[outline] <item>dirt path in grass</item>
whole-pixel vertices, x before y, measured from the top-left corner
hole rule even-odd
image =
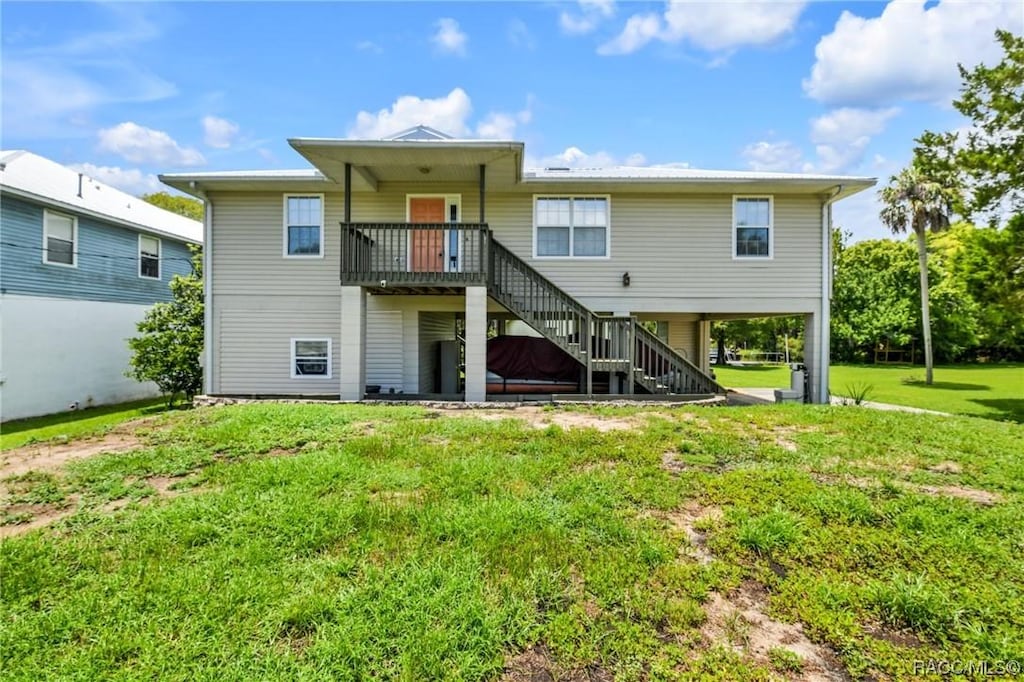
[[[499,421],[507,419],[514,419],[525,422],[533,428],[542,429],[555,425],[565,429],[591,428],[604,432],[619,430],[631,430],[643,428],[647,424],[646,416],[657,413],[649,412],[642,416],[616,417],[589,413],[530,406],[517,406],[512,408],[484,409],[467,410],[463,409],[445,410],[437,413],[449,417],[477,418],[486,421]]]
[[[0,479],[21,475],[30,471],[53,472],[60,470],[67,462],[100,454],[124,452],[136,449],[142,445],[135,436],[125,433],[112,433],[97,439],[84,440],[58,444],[42,443],[29,445],[7,451],[0,455]]]

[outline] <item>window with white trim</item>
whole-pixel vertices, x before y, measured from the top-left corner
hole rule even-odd
[[[331,338],[291,338],[291,378],[331,378]]]
[[[289,257],[323,257],[324,226],[323,211],[323,195],[284,195],[284,256]]]
[[[138,276],[144,278],[157,279],[161,278],[160,264],[161,260],[161,240],[155,237],[139,234],[138,239],[139,267]]]
[[[535,226],[535,253],[537,257],[555,257],[602,258],[608,256],[609,229],[610,225],[608,197],[558,197],[540,196],[535,198],[534,222]]]
[[[734,196],[733,214],[734,258],[771,258],[773,237],[773,202],[770,196]]]
[[[64,265],[73,267],[77,265],[77,221],[76,217],[44,210],[44,243],[43,262],[51,264]]]

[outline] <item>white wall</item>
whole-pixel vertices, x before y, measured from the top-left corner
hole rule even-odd
[[[126,340],[136,334],[136,323],[142,319],[148,306],[144,305],[9,295],[0,295],[0,421],[65,411],[76,400],[82,407],[120,402],[156,396],[160,393],[154,384],[137,382],[124,376],[131,355]]]

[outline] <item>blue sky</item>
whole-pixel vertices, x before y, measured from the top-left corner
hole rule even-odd
[[[306,167],[285,139],[298,136],[379,137],[422,122],[463,137],[509,137],[525,141],[528,165],[582,166],[676,164],[700,168],[798,171],[869,175],[884,180],[908,161],[914,138],[926,129],[950,130],[966,124],[950,105],[960,81],[955,67],[999,60],[993,29],[1024,30],[1024,4],[1020,0],[952,2],[619,2],[592,0],[582,2],[318,3],[4,3],[2,20],[2,148],[25,148],[135,193],[159,190],[157,172]],[[839,204],[836,221],[860,238],[883,236],[872,191]]]

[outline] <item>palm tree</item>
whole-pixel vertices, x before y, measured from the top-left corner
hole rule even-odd
[[[890,177],[889,185],[877,193],[883,205],[880,214],[881,221],[895,234],[905,233],[909,225],[916,237],[919,259],[922,324],[926,370],[926,384],[931,385],[933,381],[933,367],[932,344],[929,313],[929,291],[927,257],[926,228],[936,233],[948,228],[951,209],[951,193],[939,183],[926,176],[915,164]]]

